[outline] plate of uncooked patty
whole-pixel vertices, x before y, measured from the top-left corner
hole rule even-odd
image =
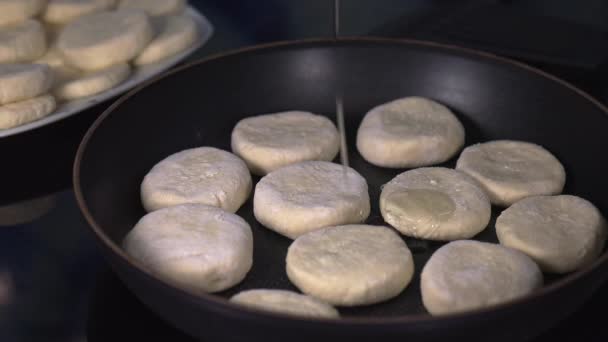
[[[0,138],[11,136],[38,128],[69,117],[126,92],[178,64],[206,43],[213,34],[213,26],[205,16],[193,7],[177,0],[183,7],[178,11],[163,13],[154,13],[144,9],[127,8],[119,3],[117,7],[86,14],[74,19],[61,13],[74,13],[59,8],[51,11],[52,2],[35,14],[30,14],[38,18],[19,18],[18,22],[5,24],[0,30],[0,50],[2,46],[2,31],[13,30],[7,34],[13,36],[13,31],[26,31],[30,36],[37,29],[46,35],[45,53],[40,56],[40,51],[26,51],[25,55],[2,59],[2,51],[0,51],[0,71],[10,65],[23,65],[42,64],[53,77],[48,86],[41,86],[39,93],[28,92],[27,97],[17,97],[14,102],[0,103]],[[119,21],[125,17],[119,12],[126,12],[139,15],[144,13],[148,20],[148,25],[132,35],[147,35],[146,42],[136,51],[127,52],[118,60],[105,62],[85,57],[93,50],[96,55],[96,46],[82,46],[80,40],[88,37],[79,34],[70,36],[66,31],[86,31],[88,26],[94,26],[95,21],[112,20]],[[107,50],[119,51],[121,47],[117,46]],[[88,64],[80,65],[79,61],[93,61]],[[91,37],[103,41],[105,37]],[[12,68],[8,76],[15,75]],[[33,54],[41,57],[32,58]],[[15,77],[22,77],[22,73]]]

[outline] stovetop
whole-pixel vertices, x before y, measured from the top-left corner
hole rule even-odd
[[[116,341],[147,336],[178,342],[195,340],[165,323],[135,298],[115,276],[101,258],[92,235],[78,209],[71,187],[71,165],[79,141],[90,124],[111,102],[107,102],[72,118],[32,132],[0,141],[1,170],[0,185],[0,341]],[[369,34],[392,37],[413,37],[453,43],[482,49],[520,59],[566,78],[608,103],[608,79],[603,77],[608,46],[597,47],[608,40],[608,26],[604,27],[595,18],[597,11],[605,10],[603,17],[608,13],[608,5],[601,1],[589,1],[587,16],[576,17],[566,9],[561,10],[569,16],[556,15],[565,1],[530,1],[519,7],[520,1],[462,1],[460,8],[449,1],[412,1],[404,2],[389,0],[379,1],[351,0],[343,11],[346,34]],[[204,12],[216,26],[216,36],[191,59],[227,49],[267,41],[331,35],[331,14],[329,1],[259,1],[254,7],[251,2],[220,0],[190,1]],[[608,284],[595,293],[587,304],[556,327],[537,338],[534,342],[562,340],[608,341],[608,332],[603,326],[603,316],[597,314],[608,301]],[[493,22],[509,23],[509,16],[517,15],[524,30],[533,30],[532,24],[538,21],[539,13],[549,18],[551,27],[558,27],[561,39],[571,42],[577,51],[570,51],[554,40],[543,50],[543,33],[537,32],[525,42],[520,28],[509,35],[510,29],[481,30]],[[372,6],[366,12],[374,13],[374,22],[362,17],[361,12],[365,6]],[[440,18],[434,25],[429,18]]]

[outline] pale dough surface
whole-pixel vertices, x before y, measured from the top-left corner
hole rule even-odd
[[[149,15],[153,16],[157,16],[172,15],[181,13],[184,9],[186,4],[186,0],[121,0],[119,4],[119,8],[128,9],[134,9],[143,10]]]
[[[363,157],[369,162],[378,166],[394,168],[406,168],[427,166],[444,162],[450,158],[463,146],[465,133],[462,125],[454,114],[446,107],[432,100],[420,97],[406,97],[383,104],[374,108],[367,113],[361,123],[357,133],[357,148]]]
[[[26,20],[35,16],[43,9],[46,4],[47,0],[0,0],[0,26],[18,23]]]
[[[236,156],[228,152],[212,147],[202,147],[185,150],[174,154],[157,163],[145,177],[141,185],[141,197],[144,208],[148,211],[152,211],[162,208],[187,203],[199,203],[219,207],[230,212],[236,212],[249,196],[252,186],[251,176],[244,162]]]
[[[401,238],[389,228],[381,226],[361,225],[343,225],[314,231],[299,237],[289,247],[286,260],[287,274],[291,282],[303,292],[334,305],[345,306],[367,305],[384,301],[396,296],[404,290],[411,280],[414,270],[413,256]]]
[[[451,240],[471,238],[486,227],[491,217],[491,205],[487,196],[475,180],[466,174],[456,170],[440,167],[429,167],[416,169],[404,172],[394,178],[383,187],[380,197],[380,209],[384,220],[405,235],[421,239],[436,240]]]
[[[129,61],[137,56],[153,38],[153,31],[149,17],[143,11],[129,10],[120,10],[109,12],[100,12],[81,17],[67,24],[58,37],[57,46],[65,58],[66,62],[71,65],[84,70],[99,70],[117,64]]]
[[[44,64],[50,67],[53,77],[53,88],[57,85],[61,84],[69,80],[73,80],[80,77],[84,75],[84,72],[71,66],[67,65],[62,54],[55,45],[52,45],[47,51],[45,55],[35,61],[34,63],[39,64]]]
[[[198,293],[222,291],[242,281],[252,266],[253,240],[250,226],[240,217],[215,207],[197,204],[188,204],[162,209],[145,215],[125,237],[123,245],[127,253],[139,261],[157,275]]]
[[[101,11],[112,9],[115,4],[116,0],[49,0],[45,10],[42,15],[43,20],[51,24],[65,24],[82,16]]]
[[[0,105],[21,101],[33,98],[45,93],[49,90],[52,84],[53,80],[51,69],[47,65],[31,64],[0,64]]]
[[[337,310],[330,305],[322,301],[309,296],[300,294],[292,291],[269,289],[255,289],[240,292],[229,299],[231,302],[258,309],[279,313],[283,313],[297,316],[301,316],[325,318],[338,318],[339,314]]]
[[[52,113],[56,107],[56,102],[53,96],[49,95],[43,95],[41,96],[26,100],[12,103],[0,106],[0,129],[7,129],[17,127],[40,119]]]
[[[519,251],[497,244],[468,240],[461,240],[448,243],[437,250],[425,265],[421,274],[421,290],[423,303],[426,309],[433,315],[439,315],[460,312],[487,307],[512,300],[525,295],[542,286],[543,279],[541,271],[534,261]]]
[[[543,271],[555,273],[567,273],[583,267],[596,259],[601,253],[605,244],[607,233],[607,228],[605,219],[596,207],[588,201],[579,197],[567,195],[557,196],[539,196],[529,197],[517,202],[501,213],[496,222],[496,233],[501,244],[524,252],[537,262]]]
[[[190,47],[197,39],[198,35],[198,30],[196,22],[192,17],[185,15],[170,16],[154,18],[152,22],[156,33],[155,37],[134,61],[135,65],[143,65],[157,62],[171,56],[183,51]]]
[[[107,68],[87,73],[79,77],[69,80],[64,81],[55,88],[53,92],[56,97],[60,100],[67,101],[97,94],[113,88],[121,83],[129,77],[131,70],[130,66],[125,63],[120,63]]]
[[[457,162],[456,168],[469,174],[480,183],[488,195],[493,205],[508,206],[525,197],[536,195],[552,195],[561,193],[565,183],[566,177],[565,171],[558,159],[541,146],[527,142],[504,140],[498,140],[470,146],[464,149]]]
[[[305,233],[324,227],[352,223],[361,223],[367,218],[370,212],[370,203],[367,184],[364,178],[353,169],[335,163],[320,161],[309,161],[290,165],[272,172],[261,179],[256,186],[254,196],[254,214],[256,218],[262,225],[283,235],[293,239]]]
[[[334,124],[326,117],[308,112],[298,111],[283,112],[256,116],[240,120],[233,130],[231,139],[232,151],[244,159],[253,173],[259,175],[264,175],[277,169],[288,165],[304,161],[313,160],[329,161],[333,160],[339,151],[339,134]]]
[[[47,47],[46,38],[46,34],[42,25],[37,20],[28,20],[11,26],[0,27],[0,63],[11,63],[28,62],[39,58],[45,54]]]

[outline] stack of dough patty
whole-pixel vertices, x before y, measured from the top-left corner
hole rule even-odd
[[[44,29],[40,22],[31,19],[40,13],[44,8],[46,1],[38,0],[0,0],[0,129],[12,128],[41,118],[51,113],[56,106],[54,97],[48,94],[52,85],[52,71],[46,66],[29,64],[27,63],[42,56],[48,48]]]
[[[382,187],[378,201],[381,215],[389,226],[365,224],[371,207],[366,180],[353,168],[331,162],[337,155],[339,139],[334,125],[328,118],[308,112],[292,111],[259,115],[240,120],[233,129],[231,145],[234,154],[207,147],[182,151],[156,164],[145,177],[141,186],[142,203],[149,212],[124,241],[126,251],[150,266],[154,272],[172,276],[179,284],[207,292],[218,290],[209,284],[214,279],[202,271],[210,269],[233,281],[220,289],[236,284],[250,266],[249,258],[222,263],[216,257],[199,258],[186,268],[173,254],[182,249],[193,255],[204,254],[220,226],[212,225],[213,235],[189,219],[197,205],[210,205],[226,212],[220,216],[233,215],[249,195],[251,187],[249,172],[263,176],[255,186],[252,210],[257,221],[266,228],[293,240],[287,251],[284,268],[288,278],[303,294],[277,289],[247,289],[230,298],[231,302],[248,307],[293,315],[338,318],[340,313],[332,306],[347,307],[376,304],[400,296],[414,278],[414,258],[402,236],[446,242],[426,262],[420,275],[422,301],[429,314],[442,315],[489,307],[527,295],[543,285],[543,272],[566,273],[583,267],[599,256],[608,235],[606,222],[600,212],[589,202],[577,197],[560,195],[565,182],[565,172],[559,160],[539,145],[507,140],[489,142],[468,147],[460,155],[456,169],[430,166],[451,159],[464,144],[464,128],[448,108],[428,99],[416,97],[396,100],[372,109],[362,121],[357,138],[359,153],[373,165],[392,168],[427,166],[400,173]],[[499,216],[496,229],[500,244],[469,240],[488,227],[493,204],[510,207]],[[242,240],[235,236],[222,247],[234,255],[250,255]],[[181,210],[185,204],[191,212],[187,215],[166,215],[171,211]],[[163,229],[161,235],[153,226],[173,225],[176,230]],[[235,262],[242,262],[247,267],[235,268]],[[138,236],[136,245],[132,236]]]
[[[141,66],[157,62],[183,51],[192,45],[198,37],[197,25],[193,18],[183,13],[186,4],[185,0],[139,0],[135,2],[123,0],[0,0],[0,91],[3,95],[0,101],[0,129],[8,129],[34,121],[50,114],[56,109],[56,103],[95,95],[114,88],[126,80],[132,73],[132,65]]]

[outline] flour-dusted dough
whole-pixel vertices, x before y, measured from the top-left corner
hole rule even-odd
[[[81,17],[70,23],[63,29],[58,38],[57,46],[69,64],[84,70],[99,70],[117,64],[130,61],[140,53],[152,39],[153,31],[149,17],[143,11],[129,10],[121,10],[110,12],[100,12]]]
[[[339,150],[339,134],[334,124],[326,117],[303,111],[290,111],[256,116],[244,119],[238,122],[232,133],[232,151],[244,159],[253,173],[259,175],[264,175],[279,168],[292,164],[304,161],[313,160],[330,161],[334,159]]]
[[[187,204],[162,209],[145,215],[128,234],[122,242],[126,252],[146,266],[154,273],[198,293],[222,291],[242,281],[252,266],[253,240],[251,229],[247,222],[238,216],[215,207],[197,204]]]
[[[451,157],[463,146],[465,133],[462,125],[453,113],[446,107],[429,99],[418,97],[406,97],[375,107],[366,114],[357,132],[357,147],[362,156],[369,162],[378,166],[394,168],[406,168],[425,166],[445,162]]]
[[[578,269],[590,263],[600,255],[603,249],[608,231],[605,219],[596,207],[588,201],[579,197],[567,195],[557,196],[535,196],[526,198],[517,202],[501,213],[496,222],[496,233],[501,244],[524,252],[537,262],[543,271],[555,273],[567,273]]]
[[[112,9],[115,4],[116,0],[49,0],[45,10],[42,15],[42,19],[47,23],[59,25],[68,23],[82,16],[101,11]]]
[[[229,301],[245,306],[278,313],[283,313],[297,316],[301,316],[325,318],[338,318],[339,314],[337,310],[330,305],[318,299],[309,296],[286,290],[264,289],[255,289],[243,291],[233,296]]]
[[[262,225],[283,235],[293,239],[305,233],[324,227],[352,223],[361,223],[367,218],[370,212],[370,202],[367,184],[364,178],[351,168],[325,161],[308,161],[287,166],[272,172],[265,176],[257,183],[254,195],[254,214],[256,218]]]
[[[27,20],[21,23],[9,26],[0,27],[0,63],[11,63],[26,62],[34,60],[43,56],[47,49],[46,34],[43,27],[38,21],[32,20]]]
[[[29,123],[40,119],[52,113],[56,107],[56,102],[53,96],[46,95],[30,99],[0,106],[0,129],[8,129]]]
[[[155,18],[153,21],[155,28],[156,36],[134,61],[135,65],[143,65],[157,62],[171,56],[183,51],[190,47],[198,39],[198,29],[195,21],[192,17],[183,15],[171,16]]]
[[[119,8],[144,10],[147,14],[153,16],[157,16],[172,15],[181,13],[185,8],[186,0],[121,0],[119,4]]]
[[[293,242],[287,251],[286,268],[289,280],[303,292],[332,304],[342,306],[351,306],[373,304],[393,298],[403,291],[412,279],[414,266],[412,254],[401,238],[391,229],[381,226],[359,225],[346,225],[325,228],[302,235]]]
[[[46,4],[47,0],[0,0],[0,26],[3,26],[22,22],[37,15],[42,10]]]
[[[536,195],[552,195],[561,193],[565,183],[566,175],[563,166],[550,152],[538,145],[526,142],[503,140],[498,140],[470,146],[464,149],[457,162],[456,168],[467,173],[480,182],[493,204],[501,206],[508,206],[525,197]]]
[[[424,307],[432,314],[437,315],[446,314],[482,308],[509,301],[527,294],[541,286],[543,281],[542,273],[534,261],[524,254],[516,250],[496,244],[469,240],[461,240],[448,243],[437,250],[425,265],[421,274],[421,290]]]
[[[430,167],[415,169],[399,174],[383,187],[380,198],[380,209],[384,220],[405,235],[417,238],[433,240],[451,240],[471,238],[486,227],[491,217],[491,205],[487,196],[475,180],[463,172],[451,169],[439,167]]]
[[[67,101],[93,95],[106,91],[118,85],[128,78],[130,74],[130,66],[124,62],[110,67],[85,74],[81,77],[66,81],[58,85],[53,92],[57,99]]]
[[[33,64],[0,64],[0,105],[31,99],[47,92],[52,84],[53,79],[51,71],[49,67],[45,65]]]
[[[145,177],[141,185],[141,197],[144,208],[148,211],[152,211],[162,208],[187,203],[199,203],[219,207],[230,212],[236,212],[249,196],[252,186],[251,176],[244,162],[236,156],[228,152],[212,147],[201,147],[186,150],[173,154],[155,165]]]

